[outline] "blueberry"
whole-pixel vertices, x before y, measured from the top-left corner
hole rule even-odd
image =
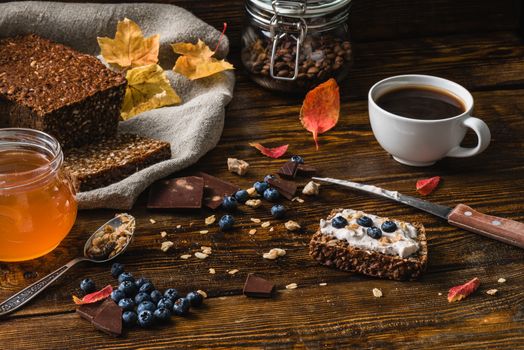
[[[155,303],[159,303],[157,302],[163,297],[161,292],[157,290],[153,290],[150,294],[151,301]]]
[[[81,290],[86,293],[90,293],[95,291],[96,289],[96,287],[94,281],[89,278],[88,278],[81,280],[80,286]]]
[[[140,326],[145,328],[150,327],[153,325],[154,321],[154,317],[152,312],[148,310],[144,310],[138,313],[138,323]]]
[[[256,182],[254,183],[254,187],[256,191],[256,192],[262,195],[267,188],[269,188],[269,187],[268,183],[264,182]]]
[[[387,220],[389,221],[384,221],[381,226],[382,230],[389,233],[393,232],[397,230],[397,224],[396,226],[395,222],[391,221]]]
[[[154,285],[150,282],[145,282],[139,289],[140,292],[149,293],[150,293],[155,289]]]
[[[136,325],[137,323],[137,318],[138,320],[137,314],[133,311],[124,311],[122,315],[122,318],[123,322],[126,327],[132,327]]]
[[[128,272],[122,272],[118,277],[118,282],[121,283],[125,281],[130,281],[134,283],[135,281],[135,280],[132,274]]]
[[[203,304],[203,295],[196,291],[194,291],[189,293],[188,293],[185,298],[186,299],[189,301],[191,306],[193,307],[197,307]]]
[[[223,215],[219,221],[219,223],[220,229],[223,231],[228,231],[232,229],[234,225],[235,221],[233,217],[234,216],[228,215]]]
[[[155,319],[159,321],[159,323],[164,323],[170,320],[171,313],[170,313],[169,309],[162,307],[157,309],[156,309],[153,314],[155,318]]]
[[[180,297],[177,290],[173,288],[168,288],[170,289],[165,290],[164,295],[164,297],[171,299],[173,302]]]
[[[118,302],[118,306],[124,310],[125,311],[133,311],[135,306],[133,299],[129,298],[123,298]]]
[[[270,180],[275,178],[275,176],[270,174],[271,175],[266,175],[264,178],[264,182],[268,183],[269,181]]]
[[[280,204],[276,204],[278,205],[274,205],[271,209],[271,212],[272,216],[278,219],[282,218],[285,216],[286,210],[284,206]]]
[[[266,200],[271,201],[275,201],[279,199],[280,195],[280,194],[277,189],[273,188],[267,188],[269,189],[265,190],[263,195]]]
[[[137,305],[143,302],[144,301],[151,301],[151,298],[149,294],[144,292],[140,292],[135,296],[134,300]]]
[[[111,297],[111,299],[117,303],[122,299],[125,298],[125,293],[118,289],[114,289],[116,290],[113,290],[110,297]]]
[[[140,290],[140,287],[146,283],[150,282],[149,279],[142,277],[140,278],[135,280],[135,284],[138,290],[139,288]]]
[[[373,223],[372,219],[366,216],[361,216],[355,221],[361,226],[366,227],[370,227],[374,224]]]
[[[121,282],[117,289],[121,290],[126,296],[127,297],[134,297],[137,291],[136,287],[134,283],[135,282],[127,281],[128,280]]]
[[[236,210],[237,208],[237,201],[235,197],[231,196],[225,196],[222,203],[222,206],[226,211],[231,212]]]
[[[115,278],[117,278],[120,274],[124,272],[124,265],[119,263],[113,263],[112,267],[111,268],[111,275]]]
[[[157,308],[155,304],[150,301],[144,301],[137,305],[137,312],[139,313],[145,310],[147,310],[151,312],[154,312],[156,309]]]
[[[332,220],[332,226],[336,228],[343,228],[348,225],[348,221],[342,216],[338,215],[340,216],[335,216]]]
[[[181,316],[186,315],[189,311],[190,307],[190,303],[188,299],[184,298],[179,298],[174,304],[173,309],[173,313],[176,315]]]
[[[240,190],[236,192],[235,195],[234,195],[237,201],[238,202],[242,204],[243,204],[249,199],[249,195],[247,191],[245,190]]]
[[[291,161],[296,163],[303,164],[304,164],[304,160],[301,156],[297,155],[294,155],[291,157]]]
[[[372,238],[377,239],[379,239],[382,235],[382,231],[377,227],[369,227],[366,232],[368,233],[366,234]]]
[[[158,301],[157,306],[157,308],[161,308],[161,307],[170,309],[173,307],[174,303],[175,302],[171,299],[167,297],[163,297]]]

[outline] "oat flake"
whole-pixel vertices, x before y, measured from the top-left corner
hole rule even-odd
[[[383,296],[383,294],[381,290],[377,288],[373,288],[372,292],[374,297],[375,297],[379,298]]]
[[[286,285],[286,289],[296,289],[298,287],[297,283],[293,283]]]

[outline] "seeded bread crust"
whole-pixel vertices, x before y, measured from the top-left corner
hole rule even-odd
[[[81,192],[107,186],[121,180],[142,169],[154,164],[171,158],[171,150],[168,142],[143,137],[132,134],[121,134],[101,141],[95,144],[71,149],[65,151],[64,167],[71,178],[77,191]]]
[[[399,280],[414,280],[420,277],[427,267],[428,252],[424,226],[419,223],[411,223],[418,231],[418,240],[420,244],[420,249],[417,254],[406,258],[384,254],[371,250],[362,249],[349,245],[348,241],[338,239],[322,234],[319,230],[313,235],[309,245],[310,251],[310,255],[321,264],[327,266],[350,272],[355,272],[367,275],[386,279]],[[334,209],[327,218],[331,219],[343,209]]]

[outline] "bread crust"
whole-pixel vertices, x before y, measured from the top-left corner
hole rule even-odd
[[[420,248],[416,255],[404,258],[397,256],[383,254],[372,250],[363,249],[351,246],[347,241],[338,239],[322,234],[319,230],[313,235],[309,244],[309,252],[312,257],[321,264],[327,266],[350,272],[355,272],[376,277],[395,280],[414,280],[420,277],[427,267],[428,255],[427,243],[424,225],[417,223],[411,223],[417,230],[418,234],[417,239],[420,244]],[[343,209],[334,209],[328,217],[329,220]]]

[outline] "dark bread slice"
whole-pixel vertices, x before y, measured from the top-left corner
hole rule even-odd
[[[376,277],[395,280],[414,280],[420,277],[427,267],[428,253],[427,244],[424,225],[417,223],[410,223],[417,229],[418,233],[417,239],[420,245],[419,251],[415,254],[406,258],[398,256],[388,255],[376,251],[363,249],[351,246],[347,241],[325,235],[318,231],[312,236],[309,246],[310,250],[310,254],[315,260],[324,265],[346,271],[359,273]],[[329,219],[333,217],[342,209],[334,209],[327,218]]]
[[[106,186],[119,181],[142,169],[154,164],[171,158],[171,150],[168,142],[147,138],[132,134],[120,134],[114,137],[107,138],[95,144],[71,149],[65,151],[64,167],[75,185],[77,191],[86,191]]]
[[[126,81],[123,74],[114,72],[103,65],[96,57],[81,53],[69,47],[32,34],[13,38],[0,39],[0,126],[34,128],[50,134],[58,140],[63,148],[84,145],[106,137],[116,135],[121,107],[126,89]]]

